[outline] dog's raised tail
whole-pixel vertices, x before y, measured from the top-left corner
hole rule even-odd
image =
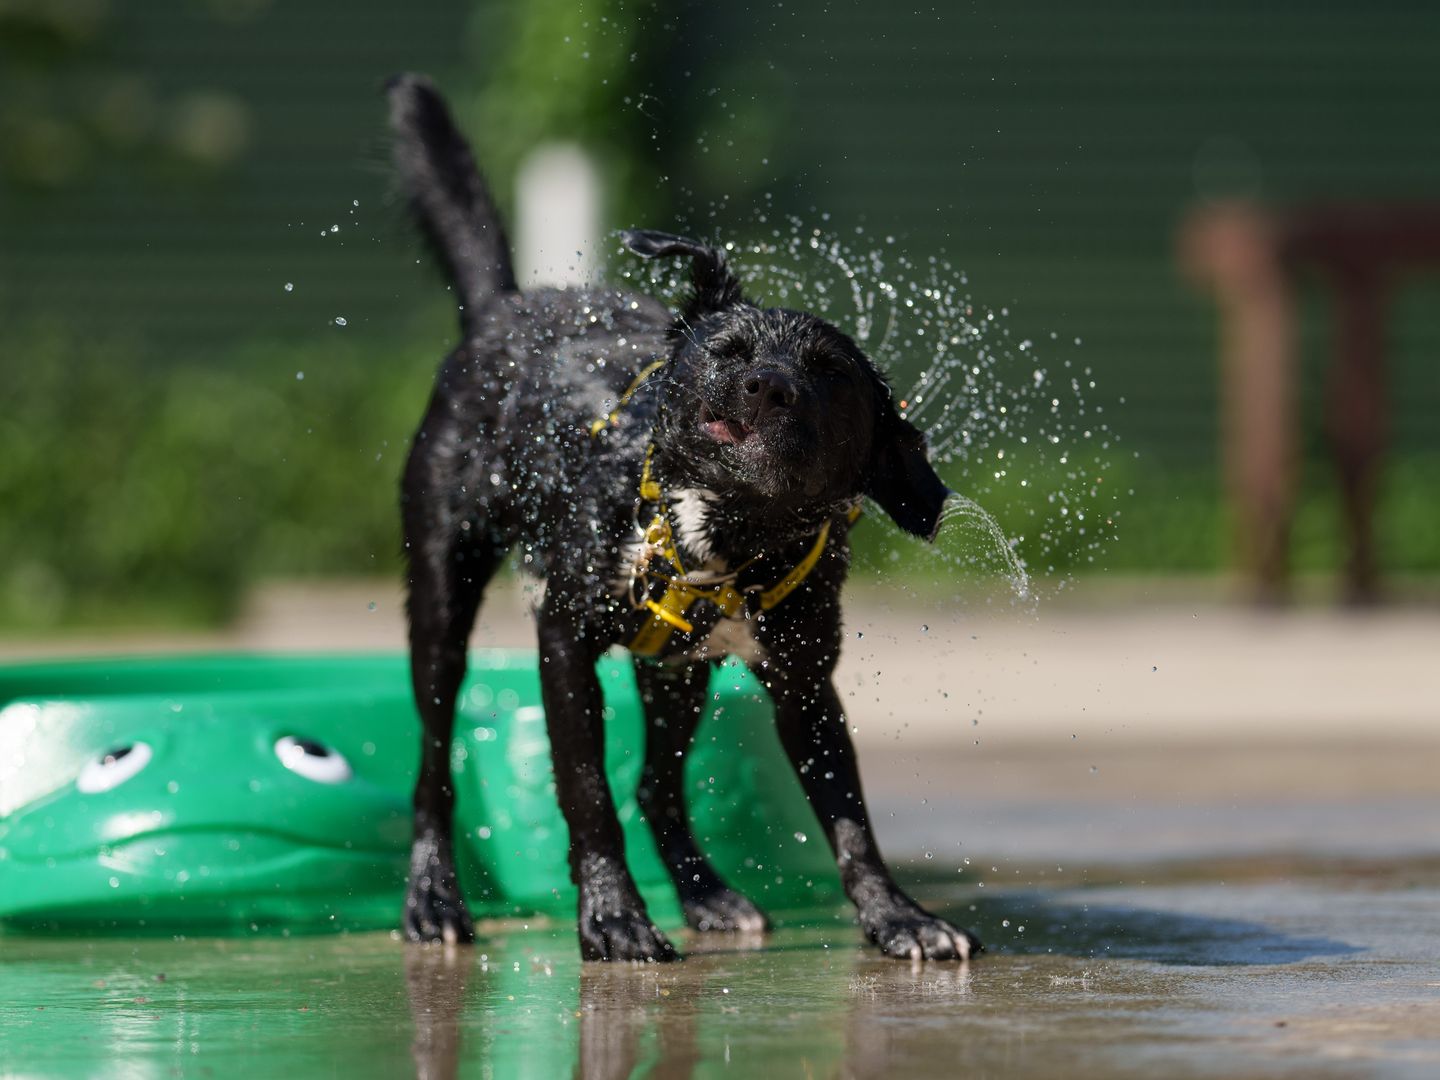
[[[517,290],[508,240],[490,195],[466,141],[456,127],[442,97],[426,76],[406,73],[392,77],[386,83],[395,166],[417,222],[459,294],[461,327],[467,334],[477,326],[480,315],[497,293]]]

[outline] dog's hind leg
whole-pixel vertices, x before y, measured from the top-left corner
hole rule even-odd
[[[493,536],[473,543],[434,529],[413,527],[426,509],[406,502],[407,553],[410,563],[408,608],[412,685],[422,725],[422,748],[419,774],[414,792],[414,833],[404,920],[405,935],[412,941],[467,942],[473,940],[473,927],[456,879],[451,826],[455,797],[450,765],[451,742],[457,693],[465,674],[467,642],[485,586],[503,559],[505,547]]]
[[[759,932],[768,928],[767,918],[752,902],[726,884],[697,847],[689,822],[684,793],[684,765],[703,711],[710,669],[707,663],[694,663],[680,667],[666,667],[636,658],[635,673],[647,721],[645,767],[637,796],[675,885],[688,925],[699,931]]]

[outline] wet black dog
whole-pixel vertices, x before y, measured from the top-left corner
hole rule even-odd
[[[517,290],[501,225],[470,154],[436,91],[421,77],[401,76],[388,86],[396,161],[412,207],[458,293],[463,340],[443,364],[404,474],[402,495],[414,692],[425,728],[405,929],[412,940],[468,941],[474,933],[454,873],[449,755],[456,695],[465,671],[467,640],[486,584],[511,549],[547,584],[537,613],[543,694],[559,800],[569,827],[571,875],[579,890],[579,936],[586,959],[670,960],[677,952],[651,922],[630,873],[602,759],[602,698],[594,663],[612,645],[630,648],[649,723],[641,801],[692,927],[701,930],[763,929],[764,914],[720,878],[699,851],[686,820],[681,774],[713,663],[732,653],[744,658],[774,697],[779,736],[836,854],[845,890],[867,935],[891,956],[961,960],[979,950],[977,939],[924,911],[897,887],[881,860],[870,828],[842,707],[831,680],[841,640],[839,592],[848,566],[847,533],[861,495],[869,496],[913,535],[932,537],[947,490],[928,465],[923,437],[897,413],[886,381],[853,341],[827,322],[802,312],[762,308],[746,300],[721,251],[692,240],[651,232],[627,232],[624,242],[641,256],[691,259],[695,294],[678,316],[649,298],[615,291]]]

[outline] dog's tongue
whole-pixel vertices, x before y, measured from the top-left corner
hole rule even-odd
[[[737,444],[743,441],[753,431],[736,421],[717,419],[702,424],[706,432],[717,441],[726,444]]]

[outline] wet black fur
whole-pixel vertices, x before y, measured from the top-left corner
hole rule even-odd
[[[569,826],[582,955],[590,959],[670,960],[678,954],[651,922],[625,863],[622,838],[601,758],[602,697],[593,666],[605,649],[630,642],[647,619],[625,590],[638,529],[656,510],[636,493],[647,446],[667,498],[684,488],[706,490],[705,530],[680,539],[686,567],[696,566],[706,545],[722,567],[744,567],[735,585],[769,587],[805,556],[824,522],[832,524],[828,545],[815,571],[779,605],[749,617],[747,627],[766,658],[752,665],[774,698],[778,733],[837,855],[843,882],[868,936],[890,955],[956,959],[979,949],[973,937],[924,912],[892,882],[871,835],[844,715],[830,678],[840,647],[840,589],[848,567],[847,510],[864,493],[913,534],[932,536],[947,491],[927,463],[923,437],[898,414],[884,378],[854,342],[834,326],[803,312],[762,308],[745,299],[722,251],[693,240],[640,230],[624,234],[626,245],[644,257],[682,256],[691,259],[695,294],[678,316],[648,297],[606,289],[517,291],[502,228],[470,153],[436,91],[420,76],[400,76],[388,85],[397,169],[416,216],[455,284],[464,338],[442,364],[401,484],[413,682],[424,731],[405,931],[412,940],[470,940],[474,933],[455,879],[452,845],[453,791],[448,759],[456,695],[465,671],[467,641],[486,584],[511,549],[547,586],[537,614],[543,695],[559,800]],[[704,601],[691,610],[694,633],[674,633],[662,658],[635,660],[649,727],[641,801],[692,926],[701,930],[761,930],[765,916],[722,881],[698,850],[686,820],[681,774],[713,661],[701,645],[721,614]],[[666,358],[598,437],[589,432],[647,363]]]

